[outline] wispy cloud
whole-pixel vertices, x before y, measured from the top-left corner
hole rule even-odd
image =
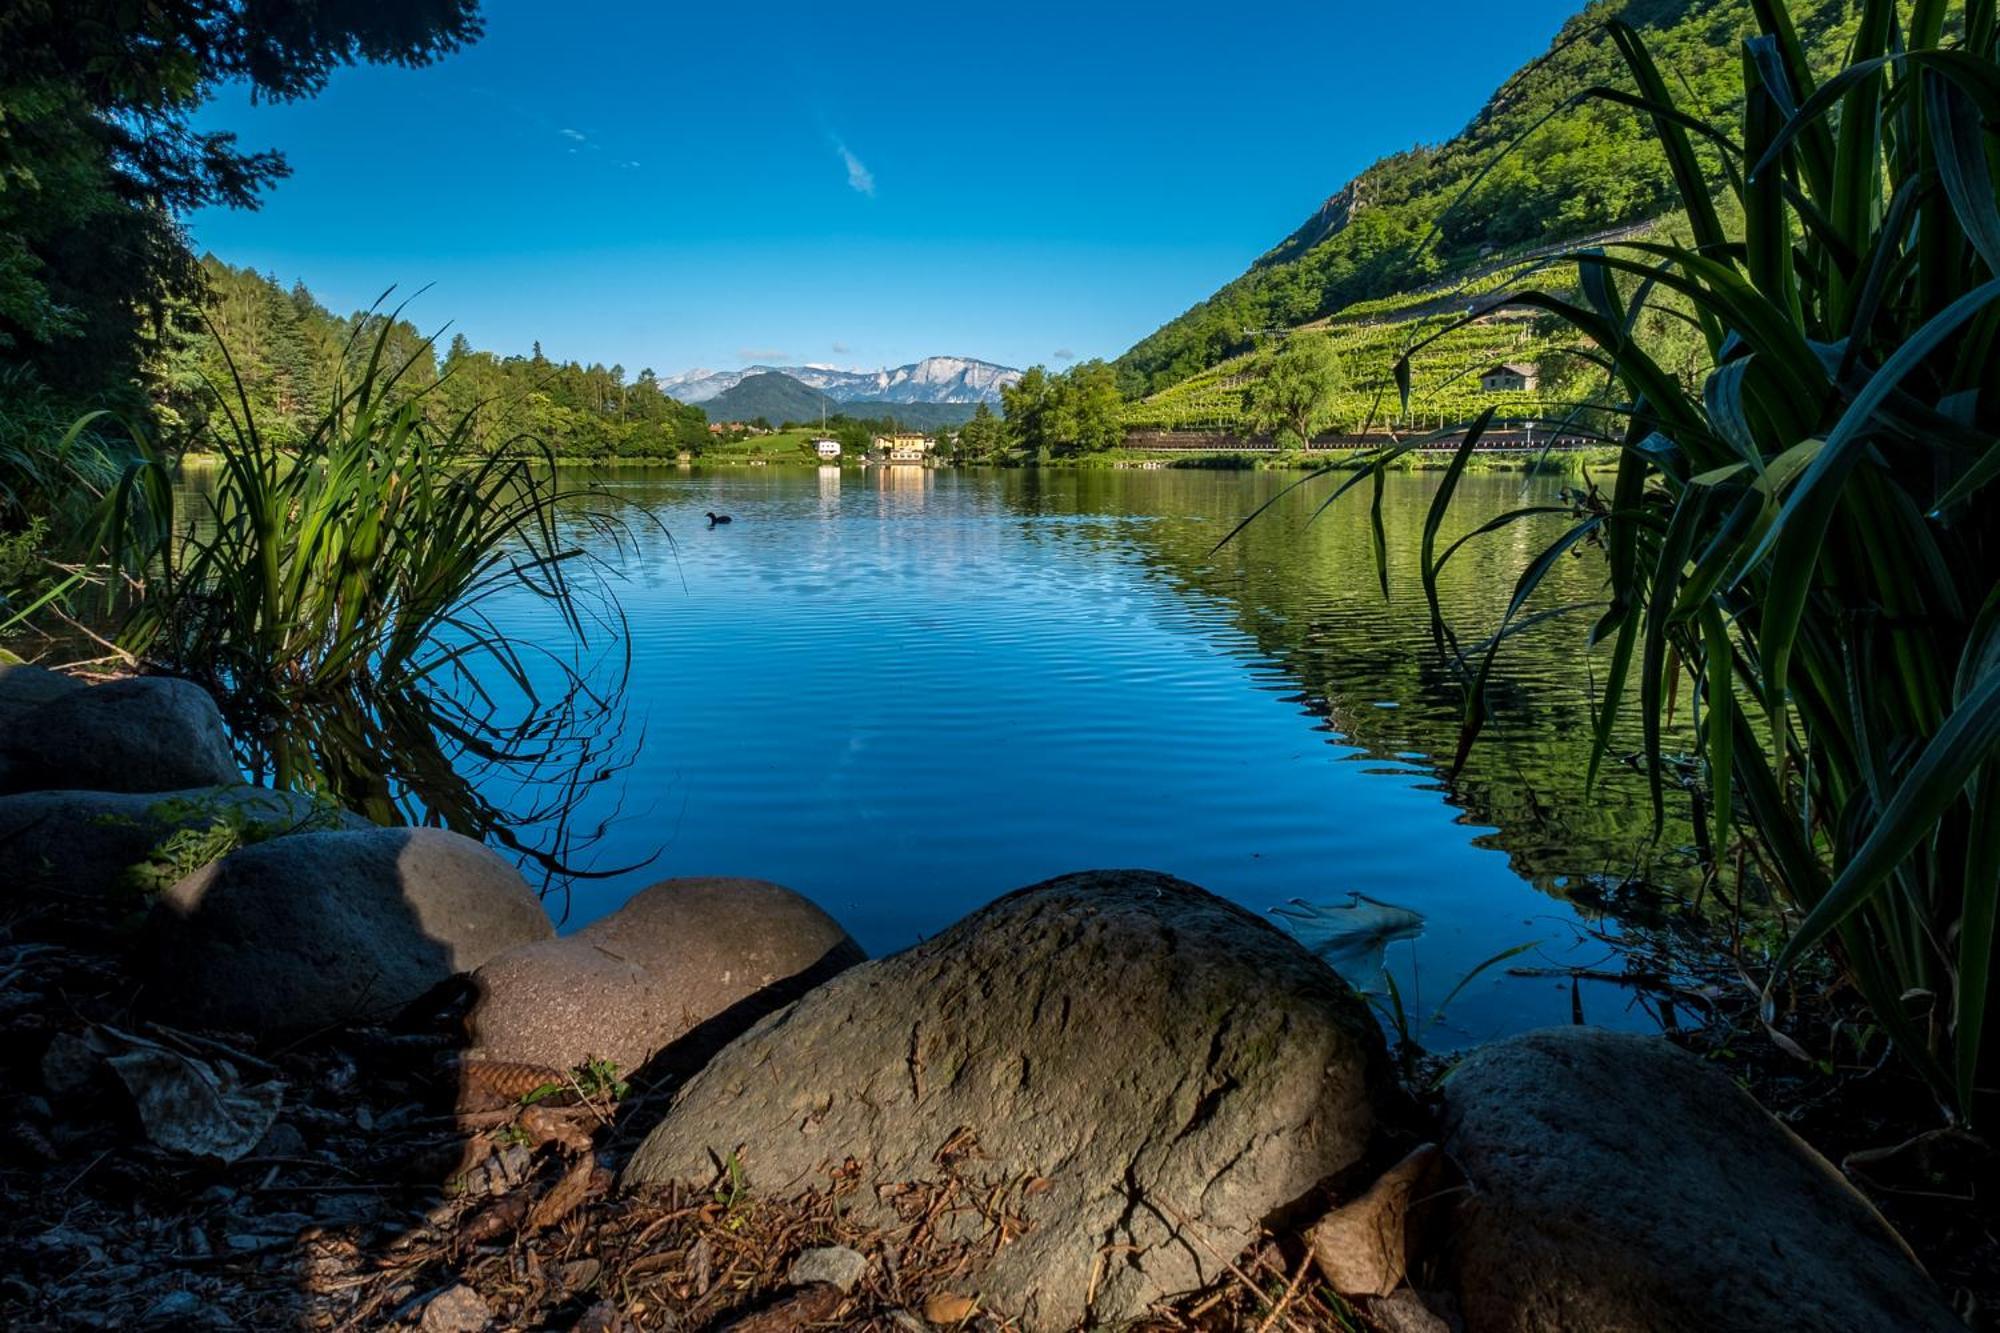
[[[789,353],[779,349],[743,347],[738,349],[737,355],[740,360],[746,363],[782,363],[791,361]]]
[[[831,350],[834,355],[847,355],[851,350],[848,344],[837,341],[831,344]]]
[[[1076,355],[1073,350],[1063,347],[1055,350],[1053,354],[1054,359],[1061,361],[1069,361],[1074,360]]]
[[[582,132],[572,128],[562,128],[557,131],[562,136],[577,142],[583,142],[587,140],[587,136]]]
[[[872,174],[844,142],[836,138],[833,144],[846,169],[849,187],[871,199],[875,194],[875,180]]]

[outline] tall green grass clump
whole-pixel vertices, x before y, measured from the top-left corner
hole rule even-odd
[[[1431,601],[1438,644],[1461,665],[1469,685],[1460,761],[1485,719],[1484,686],[1509,632],[1563,614],[1604,654],[1592,776],[1624,711],[1637,708],[1658,821],[1663,800],[1662,728],[1689,684],[1703,739],[1702,843],[1713,873],[1761,879],[1791,912],[1770,995],[1807,955],[1829,955],[1947,1116],[1968,1124],[1991,1099],[1997,1063],[1992,957],[2000,882],[2000,437],[2000,84],[1994,0],[1863,0],[1858,36],[1837,72],[1819,83],[1782,0],[1755,0],[1761,30],[1741,51],[1747,95],[1737,126],[1713,127],[1678,109],[1674,90],[1631,28],[1608,25],[1636,85],[1583,93],[1639,107],[1651,118],[1680,190],[1682,239],[1625,243],[1576,253],[1581,292],[1514,291],[1497,303],[1553,314],[1580,335],[1626,428],[1610,492],[1591,486],[1573,506],[1571,527],[1523,569],[1497,635],[1464,650]],[[1602,560],[1607,595],[1601,605],[1524,611],[1550,567],[1571,551]],[[1697,328],[1708,355],[1706,375],[1676,376],[1634,335],[1643,313]],[[1462,547],[1435,542],[1478,427],[1442,483],[1422,544],[1425,587]],[[1393,369],[1406,396],[1414,347]]]
[[[393,317],[351,359],[360,369],[303,437],[280,445],[261,430],[239,378],[225,392],[207,447],[220,457],[193,513],[177,512],[168,463],[150,450],[115,489],[104,543],[123,573],[119,643],[144,665],[202,683],[220,702],[250,771],[278,786],[318,791],[385,824],[419,819],[495,839],[553,869],[563,869],[565,831],[552,844],[522,846],[513,830],[560,814],[580,788],[612,770],[618,712],[589,661],[593,632],[621,644],[615,610],[583,535],[623,531],[560,480],[547,449],[523,438],[496,455],[474,444],[474,412],[442,419],[433,395],[400,389],[405,369],[385,360]],[[565,633],[526,643],[497,629],[486,609],[500,595],[524,595],[552,610]]]
[[[100,429],[110,421],[104,414],[77,416],[19,367],[0,370],[0,639],[32,634],[31,623],[38,613],[60,605],[85,582],[79,566],[88,562],[102,507],[133,454],[131,443],[108,438]],[[0,645],[0,663],[17,656]]]

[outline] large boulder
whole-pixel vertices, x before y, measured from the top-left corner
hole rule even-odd
[[[4,731],[13,721],[27,711],[61,696],[86,688],[85,682],[71,675],[30,664],[0,662],[0,731]]]
[[[171,1020],[263,1034],[316,1027],[397,1010],[457,973],[470,971],[506,949],[553,936],[553,928],[534,893],[511,864],[471,839],[435,828],[301,833],[238,850],[165,890],[152,918],[146,949],[153,1007]]]
[[[1700,1329],[1707,1333],[1761,1333],[1765,1330],[1959,1330],[1963,1328],[1894,1232],[1833,1167],[1770,1117],[1736,1083],[1661,1039],[1571,1027],[1535,1032],[1486,1047],[1466,1059],[1446,1082],[1445,1145],[1470,1180],[1446,1256],[1469,1333],[1609,1333],[1613,1330]]]
[[[212,698],[198,686],[179,679],[146,677],[125,679],[60,694],[16,715],[0,734],[0,759],[4,759],[6,782],[11,790],[64,789],[124,792],[171,792],[196,787],[240,784],[244,776],[234,757],[223,720]]]
[[[164,889],[197,867],[237,846],[301,832],[372,827],[366,820],[303,794],[240,785],[148,794],[88,791],[43,791],[0,796],[0,887],[21,895],[52,893],[75,899],[104,899],[108,905],[141,906],[146,894]]]
[[[16,719],[42,704],[67,693],[85,688],[83,681],[71,675],[26,663],[0,662],[0,791],[15,790],[13,775],[17,765],[7,756],[5,740]]]
[[[828,1169],[860,1178],[850,1206],[887,1221],[906,1182],[936,1182],[954,1169],[969,1180],[986,1218],[1017,1217],[990,1262],[967,1278],[982,1304],[1037,1330],[1138,1317],[1155,1299],[1214,1281],[1270,1217],[1361,1160],[1373,1143],[1388,1082],[1384,1044],[1361,999],[1297,943],[1257,916],[1167,875],[1128,871],[1078,874],[1012,893],[914,949],[846,971],[741,1036],[690,1082],[626,1167],[626,1184],[709,1180],[732,1159],[753,1191],[773,1196],[828,1182]],[[983,1228],[979,1208],[941,1213],[938,1226]]]
[[[637,893],[623,907],[568,937],[525,945],[491,960],[474,973],[476,999],[466,1021],[475,1056],[566,1069],[593,1059],[609,1060],[625,1072],[636,1069],[668,1046],[681,1042],[693,1057],[714,1051],[771,1011],[866,956],[839,925],[805,897],[768,881],[690,877],[659,883]]]

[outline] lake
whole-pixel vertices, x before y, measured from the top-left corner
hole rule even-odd
[[[1422,929],[1336,959],[1357,983],[1379,990],[1384,959],[1412,1011],[1432,1009],[1466,973],[1504,948],[1538,946],[1479,977],[1454,1001],[1430,1043],[1452,1046],[1572,1017],[1570,980],[1509,971],[1606,966],[1629,876],[1672,885],[1687,872],[1689,834],[1678,813],[1655,848],[1643,778],[1616,761],[1586,797],[1591,659],[1578,650],[1582,618],[1510,638],[1493,692],[1497,716],[1463,774],[1446,785],[1464,695],[1434,651],[1414,561],[1435,474],[1392,475],[1385,495],[1393,578],[1386,602],[1376,581],[1363,491],[1309,523],[1330,482],[1313,482],[1212,555],[1228,530],[1299,474],[1181,470],[968,470],[741,468],[616,470],[595,478],[630,534],[624,544],[580,530],[614,575],[631,648],[621,769],[585,792],[570,819],[580,869],[627,868],[551,896],[566,931],[612,910],[635,889],[670,875],[722,874],[768,878],[809,894],[875,955],[913,944],[1008,890],[1079,868],[1143,866],[1180,875],[1261,913],[1294,901],[1342,909],[1354,894],[1422,914]],[[1454,562],[1441,591],[1468,644],[1492,632],[1521,564],[1560,526],[1521,523]],[[1522,502],[1556,503],[1559,479],[1469,475],[1449,535]],[[507,595],[488,605],[499,628],[530,641],[556,642],[562,628],[534,598]],[[1623,989],[1585,983],[1578,996],[1593,1024],[1647,1023]],[[1543,605],[1601,597],[1589,561],[1566,562]],[[706,510],[733,514],[731,525],[707,528]]]

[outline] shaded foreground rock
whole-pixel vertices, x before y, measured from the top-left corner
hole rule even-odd
[[[0,796],[0,886],[24,894],[56,893],[106,899],[107,909],[137,908],[145,901],[140,894],[165,888],[195,866],[173,870],[181,857],[197,855],[200,834],[220,828],[237,830],[246,842],[329,828],[367,829],[373,826],[360,817],[314,801],[309,795],[238,785],[156,793],[46,791]],[[162,848],[176,832],[190,834],[186,848]],[[229,851],[226,839],[215,843]]]
[[[954,1161],[963,1175],[996,1187],[979,1197],[1029,1225],[968,1280],[983,1304],[1038,1330],[1138,1316],[1155,1298],[1207,1284],[1253,1237],[1261,1221],[1359,1160],[1372,1144],[1387,1078],[1382,1038],[1360,1000],[1327,968],[1264,920],[1187,883],[1149,872],[1089,872],[1015,892],[907,953],[852,968],[749,1031],[693,1079],[626,1168],[625,1182],[707,1181],[738,1148],[751,1190],[772,1197],[824,1180],[823,1169],[854,1157],[862,1178],[858,1207],[890,1209],[869,1186],[942,1178]],[[971,1209],[942,1225],[978,1226]]]
[[[93,687],[66,691],[14,716],[0,732],[0,755],[10,790],[65,789],[125,792],[168,792],[194,787],[241,784],[243,775],[235,760],[220,712],[206,691],[184,680],[148,677],[119,680]]]
[[[568,937],[531,943],[494,958],[473,974],[477,997],[467,1019],[473,1054],[483,1058],[567,1069],[593,1059],[609,1060],[628,1073],[677,1041],[691,1046],[689,1067],[786,1002],[866,957],[835,920],[798,893],[761,880],[690,878],[662,882],[641,891],[617,911]]]
[[[30,710],[54,699],[87,687],[84,681],[68,674],[29,664],[0,663],[0,730],[4,730],[17,718]]]
[[[1783,1128],[1729,1079],[1659,1039],[1577,1028],[1532,1033],[1477,1050],[1446,1081],[1446,1146],[1470,1179],[1448,1258],[1469,1333],[1590,1333],[1642,1329],[1742,1330],[1963,1330],[1938,1293],[1880,1216],[1827,1162]]]
[[[553,936],[553,928],[532,890],[509,863],[473,840],[437,829],[374,829],[363,832],[303,833],[239,850],[168,888],[154,915],[147,949],[152,1004],[169,1021],[229,1028],[259,1034],[316,1027],[400,1008],[455,973],[471,970],[505,949]]]

